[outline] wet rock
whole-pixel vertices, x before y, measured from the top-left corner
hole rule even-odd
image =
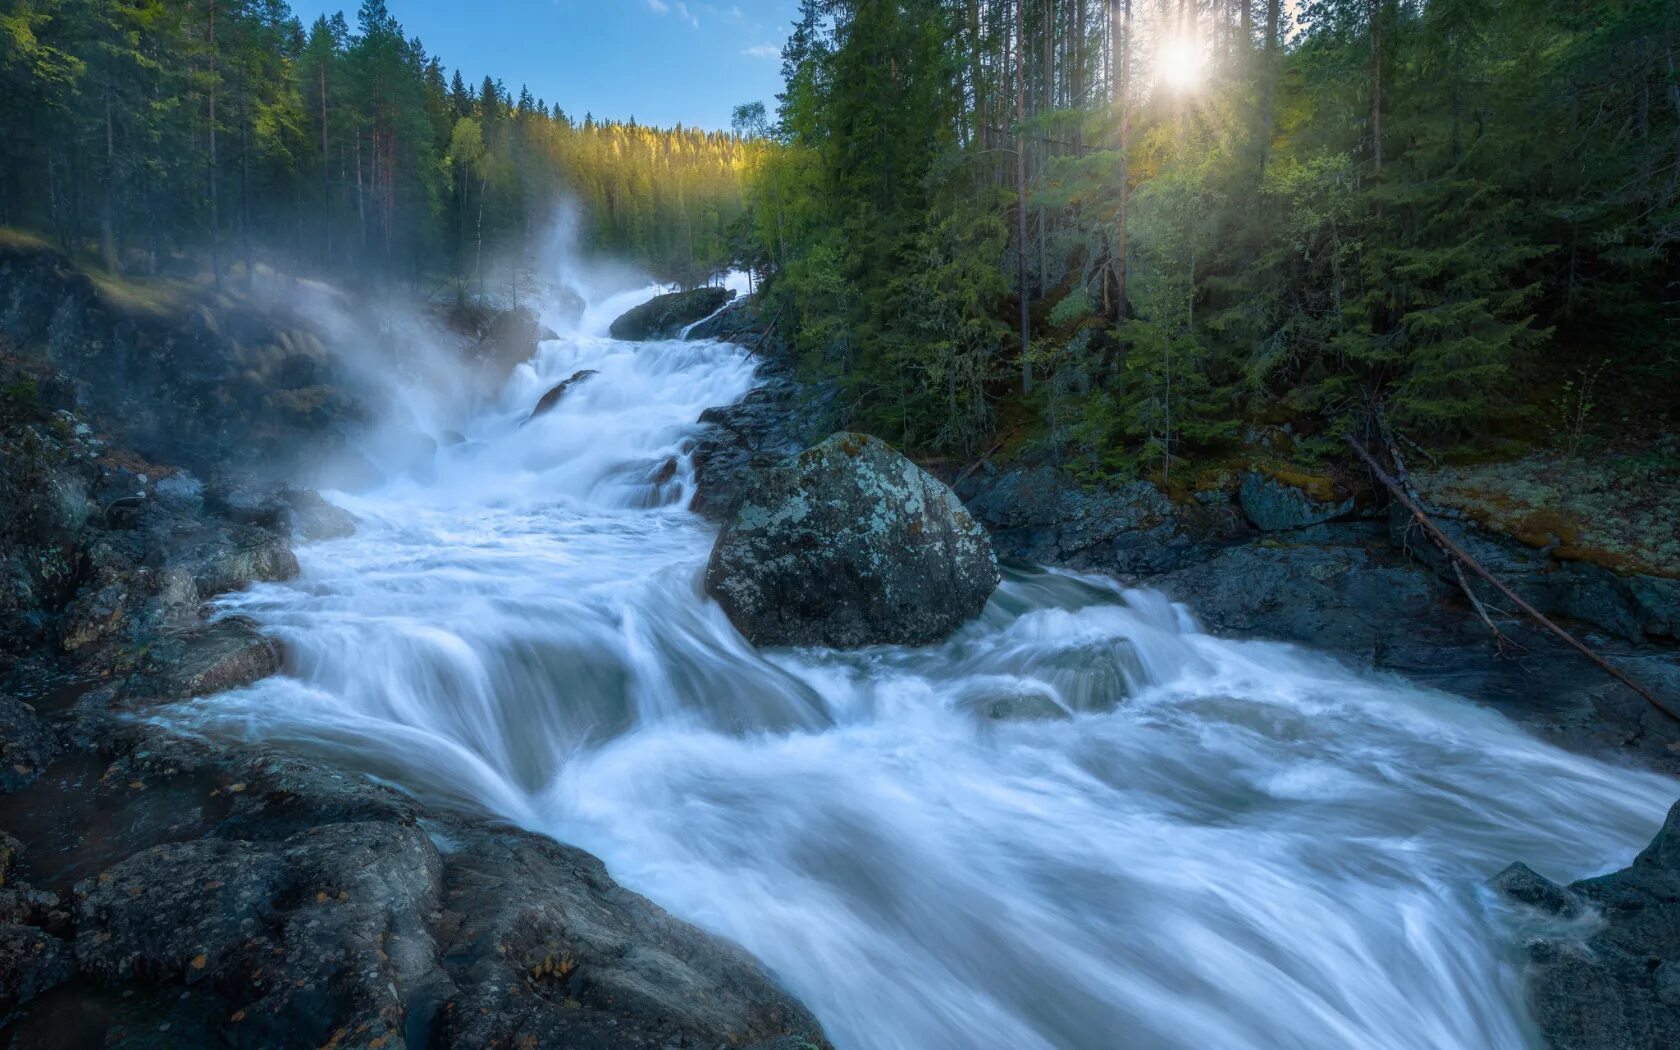
[[[597,370],[585,369],[577,372],[545,393],[521,425],[528,423],[546,414],[555,408],[568,391],[578,384],[598,374]]]
[[[277,672],[281,666],[278,645],[261,634],[253,622],[241,617],[229,617],[200,628],[160,638],[149,650],[143,667],[144,681],[131,691],[141,697],[164,700],[201,697],[250,684]]]
[[[651,902],[614,884],[599,861],[584,852],[520,832],[473,829],[454,832],[460,836],[445,856],[442,960],[458,993],[439,1016],[441,1045],[464,1048],[492,1046],[563,1046],[591,1050],[633,1046],[683,1046],[790,1045],[825,1050],[829,1046],[813,1016],[778,988],[751,957],[674,919]]]
[[[1499,884],[1514,899],[1559,915],[1558,900],[1577,898],[1601,913],[1604,924],[1582,942],[1572,936],[1538,937],[1528,944],[1527,996],[1536,1022],[1550,1047],[1560,1050],[1663,1050],[1674,1045],[1675,1032],[1680,1032],[1680,900],[1680,807],[1678,803],[1653,841],[1626,870],[1574,883],[1566,892],[1526,870],[1502,873]]]
[[[993,721],[1056,721],[1069,719],[1071,715],[1053,696],[1041,690],[1021,689],[1017,690],[980,693],[962,699],[961,706],[979,717]]]
[[[671,481],[676,476],[678,469],[678,461],[673,457],[668,457],[659,464],[650,474],[648,478],[648,483],[654,485],[663,485]]]
[[[1562,918],[1573,918],[1580,913],[1579,902],[1569,891],[1545,878],[1524,864],[1518,862],[1510,865],[1493,879],[1494,888],[1503,896],[1550,915]]]
[[[71,978],[75,972],[75,959],[70,945],[34,926],[0,925],[0,1019],[4,1019],[16,1009]]]
[[[438,909],[442,864],[434,845],[414,826],[358,823],[325,825],[273,843],[216,839],[162,845],[143,851],[76,887],[77,917],[76,954],[83,972],[106,981],[142,976],[150,981],[214,987],[230,1000],[229,1028],[247,1045],[322,1045],[340,1028],[356,1031],[362,1045],[402,1039],[405,999],[428,994],[443,981],[427,920]]]
[[[544,326],[534,311],[526,307],[497,310],[475,302],[462,302],[454,305],[445,316],[446,324],[469,339],[465,357],[477,367],[486,387],[492,389],[500,386],[516,367],[534,357],[542,340],[556,338],[555,334]]]
[[[4,831],[0,831],[0,888],[6,887],[14,869],[23,852],[22,844]]]
[[[1307,492],[1304,488],[1277,477],[1251,472],[1245,476],[1239,491],[1239,502],[1245,517],[1262,531],[1281,531],[1306,527],[1331,521],[1349,514],[1354,508],[1353,497],[1336,501],[1326,482],[1317,495]]]
[[[716,542],[706,571],[705,588],[742,632],[756,644],[852,647],[882,643],[923,644],[943,638],[981,610],[1000,579],[997,564],[985,532],[946,486],[873,437],[842,432],[759,476]]]
[[[328,502],[313,490],[287,490],[281,495],[291,509],[293,534],[308,542],[317,542],[348,537],[357,531],[357,519],[353,514]]]
[[[33,782],[60,752],[61,744],[56,733],[41,719],[30,705],[10,697],[0,696],[0,794],[15,792]],[[5,860],[0,858],[0,885],[4,885]],[[0,854],[4,854],[4,843],[0,841]]]
[[[708,317],[734,298],[736,294],[733,290],[721,288],[700,288],[689,291],[661,295],[628,311],[612,323],[609,334],[615,339],[630,341],[647,341],[678,338],[687,326]]]

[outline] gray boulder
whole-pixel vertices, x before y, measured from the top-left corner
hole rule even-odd
[[[687,326],[706,318],[735,298],[734,290],[719,288],[699,288],[689,291],[660,295],[632,309],[614,321],[610,328],[610,334],[615,339],[630,341],[647,341],[678,338]]]
[[[1277,478],[1251,472],[1244,478],[1239,495],[1241,508],[1250,522],[1263,531],[1280,531],[1305,527],[1330,521],[1345,516],[1354,509],[1354,500],[1319,499],[1300,488]]]
[[[989,538],[949,488],[874,437],[841,432],[760,475],[717,540],[707,568],[705,586],[744,635],[756,644],[855,647],[877,644],[926,644],[943,638],[982,609],[1001,578]]]

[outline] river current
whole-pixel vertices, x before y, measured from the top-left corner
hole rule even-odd
[[[599,855],[619,881],[688,920],[744,944],[814,1011],[845,1050],[1193,1048],[1518,1048],[1538,1045],[1521,1000],[1521,917],[1496,902],[1485,882],[1513,859],[1562,881],[1622,866],[1651,838],[1680,784],[1557,750],[1471,703],[1284,645],[1217,639],[1161,595],[1052,571],[1011,570],[982,617],[937,647],[755,652],[704,597],[699,580],[715,532],[686,508],[693,482],[686,451],[701,411],[747,393],[755,370],[739,348],[713,342],[617,343],[604,325],[646,292],[604,302],[564,329],[470,417],[444,393],[416,396],[410,410],[423,426],[465,436],[420,469],[369,492],[331,496],[362,519],[356,536],[301,548],[302,578],[224,598],[221,610],[251,616],[287,647],[285,674],[189,706],[182,728],[322,752],[425,797],[469,803]],[[596,369],[549,414],[520,425],[542,392],[581,369]],[[1068,716],[1036,721],[991,720],[984,709],[1009,698]]]

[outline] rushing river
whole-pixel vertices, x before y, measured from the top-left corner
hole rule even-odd
[[[699,590],[713,530],[685,509],[693,478],[683,452],[701,410],[745,394],[754,370],[737,348],[709,342],[619,343],[597,334],[630,296],[600,307],[513,377],[496,402],[459,427],[468,440],[438,453],[434,469],[341,502],[363,519],[356,536],[301,549],[302,579],[229,597],[222,608],[255,617],[288,647],[288,674],[192,706],[192,728],[324,751],[425,796],[468,801],[602,856],[617,879],[691,921],[743,943],[820,1017],[837,1046],[851,1050],[1010,1048],[1504,1048],[1536,1045],[1522,1005],[1516,922],[1485,890],[1486,879],[1515,858],[1559,879],[1620,867],[1650,838],[1679,788],[1670,780],[1562,753],[1471,704],[1389,678],[1360,676],[1300,648],[1214,639],[1161,596],[1060,573],[1010,572],[982,618],[942,645],[921,649],[755,652]],[[1071,718],[994,722],[975,709],[1009,696],[1051,697]],[[547,416],[519,425],[543,390],[583,368],[598,370]]]

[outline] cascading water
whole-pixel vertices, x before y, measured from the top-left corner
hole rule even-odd
[[[303,578],[229,597],[222,608],[254,617],[287,645],[288,674],[192,705],[182,728],[317,749],[430,797],[469,802],[601,855],[617,878],[682,916],[745,944],[820,1016],[836,1045],[855,1050],[971,1048],[1522,1047],[1536,1043],[1523,1008],[1513,922],[1484,888],[1487,877],[1519,857],[1562,879],[1619,866],[1650,837],[1679,788],[1671,780],[1562,753],[1458,699],[1363,675],[1290,647],[1213,639],[1160,596],[1057,573],[1011,572],[982,618],[939,647],[756,653],[698,589],[711,530],[685,509],[692,478],[683,450],[701,410],[745,394],[754,369],[738,349],[715,343],[620,344],[597,334],[643,292],[589,309],[576,334],[549,343],[437,458],[434,476],[339,500],[363,519],[355,537],[302,549]],[[1064,708],[1065,720],[994,721],[975,712],[996,701]],[[519,425],[542,392],[581,369],[597,370],[549,414]]]

